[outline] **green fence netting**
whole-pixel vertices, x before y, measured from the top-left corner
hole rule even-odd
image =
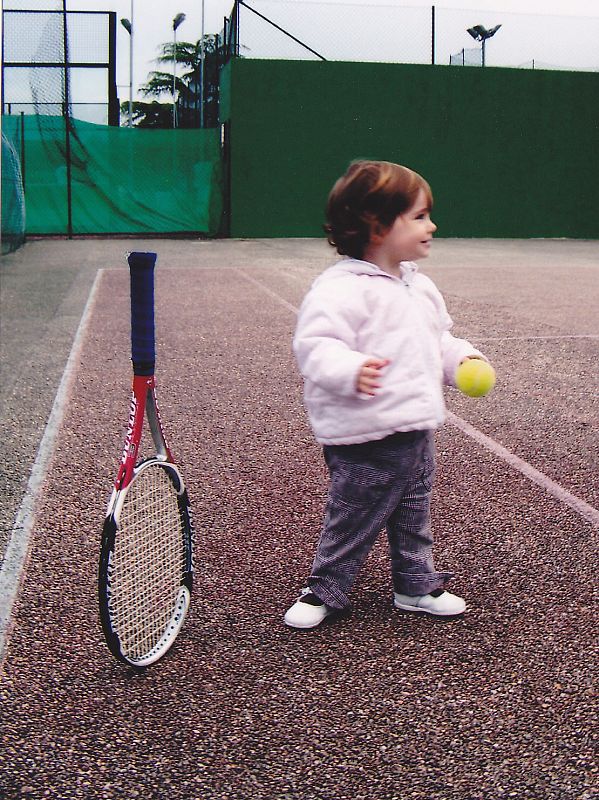
[[[19,156],[14,144],[2,133],[1,170],[1,230],[2,252],[4,254],[15,250],[23,244],[25,232],[25,209],[22,180]]]
[[[220,129],[164,130],[123,128],[94,124],[71,119],[67,130],[65,117],[32,115],[23,117],[3,116],[3,132],[13,144],[23,138],[21,148],[27,218],[26,234],[66,234],[83,235],[106,234],[196,233],[213,236],[220,232],[223,204]]]

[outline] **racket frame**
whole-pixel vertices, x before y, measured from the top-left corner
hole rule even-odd
[[[164,433],[156,398],[156,383],[154,375],[134,375],[131,394],[129,422],[125,440],[121,463],[115,482],[115,491],[120,491],[127,488],[133,479],[141,441],[144,417],[147,418],[155,449],[157,458],[173,463],[173,458]]]
[[[134,371],[130,401],[129,417],[121,460],[108,506],[103,528],[98,577],[98,585],[100,620],[108,648],[116,658],[135,668],[143,668],[159,660],[172,645],[184,621],[190,602],[193,585],[193,524],[188,496],[182,476],[175,463],[166,439],[156,397],[156,382],[152,367],[151,374],[138,374],[138,367],[134,360]],[[161,638],[148,653],[138,658],[130,658],[121,646],[118,634],[113,626],[110,603],[110,577],[113,566],[114,550],[120,515],[129,489],[138,476],[146,469],[157,464],[166,471],[177,493],[177,503],[183,531],[185,554],[185,568],[170,620]],[[147,419],[155,450],[155,456],[138,461],[145,417]]]

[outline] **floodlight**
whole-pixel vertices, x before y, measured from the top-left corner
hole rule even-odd
[[[475,40],[479,41],[483,41],[494,36],[497,31],[502,27],[501,24],[499,24],[488,30],[482,25],[477,25],[467,29],[467,31]]]
[[[502,26],[499,24],[488,30],[482,25],[476,25],[467,29],[468,34],[477,41],[480,41],[482,46],[482,66],[485,66],[485,46],[487,39],[491,38]]]
[[[184,13],[178,13],[173,20],[172,27],[173,25],[173,31],[176,31],[180,24],[185,20],[186,16]]]

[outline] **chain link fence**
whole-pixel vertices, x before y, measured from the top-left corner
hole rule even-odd
[[[225,35],[232,55],[251,58],[332,60],[482,66],[481,47],[475,45],[467,30],[475,25],[502,26],[496,35],[486,43],[486,66],[599,71],[599,17],[575,17],[441,8],[330,2],[305,0],[236,0]]]
[[[58,10],[38,9],[4,9],[2,15],[3,24],[2,113],[12,115],[23,113],[51,116],[67,116],[81,120],[103,124],[118,124],[119,114],[116,86],[116,17],[114,12],[62,12]]]

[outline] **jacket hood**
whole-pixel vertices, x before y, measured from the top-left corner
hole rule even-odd
[[[374,264],[370,262],[352,258],[346,258],[339,261],[335,264],[327,269],[315,280],[314,285],[349,275],[368,275],[386,278],[394,278],[389,274]],[[418,270],[418,265],[414,262],[401,261],[400,264],[401,279],[409,283],[413,276]]]

